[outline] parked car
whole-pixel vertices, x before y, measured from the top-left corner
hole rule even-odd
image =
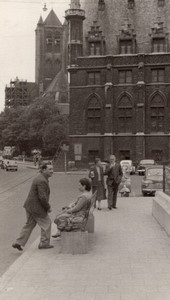
[[[121,159],[120,164],[122,168],[122,169],[126,169],[125,168],[129,170],[130,174],[135,174],[135,167],[132,162],[132,160],[122,160]]]
[[[145,175],[142,181],[141,185],[141,189],[143,196],[149,195],[153,195],[154,196],[156,191],[158,190],[162,190],[163,188],[163,166],[159,165],[154,165],[156,166],[147,167],[145,171]]]
[[[139,164],[137,169],[138,175],[145,175],[145,171],[146,167],[152,166],[155,165],[155,161],[152,159],[143,159],[145,160],[141,160]]]
[[[16,161],[14,160],[12,160],[4,159],[2,163],[2,164],[1,168],[4,169],[6,169],[6,171],[12,170],[17,171],[18,169],[18,165]]]

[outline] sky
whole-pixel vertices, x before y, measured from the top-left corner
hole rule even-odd
[[[35,82],[35,30],[41,14],[44,21],[52,8],[55,12],[62,24],[64,21],[65,10],[69,9],[70,0],[55,0],[51,1],[31,0],[0,0],[0,111],[3,111],[5,102],[5,86],[9,85],[10,81],[15,79],[17,77],[21,80],[25,80]],[[43,10],[44,4],[45,2],[48,9],[45,13]]]

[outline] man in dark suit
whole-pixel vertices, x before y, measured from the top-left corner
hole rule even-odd
[[[37,223],[41,227],[41,232],[40,243],[38,247],[40,249],[45,249],[54,248],[50,244],[51,228],[51,220],[48,214],[51,210],[49,202],[50,189],[49,186],[49,177],[51,177],[53,173],[53,169],[52,165],[42,164],[40,172],[33,181],[27,198],[24,204],[24,207],[26,211],[26,219],[27,217],[26,223],[22,229],[20,235],[12,245],[12,247],[22,251],[25,245]]]
[[[114,155],[110,155],[109,163],[108,166],[107,166],[104,174],[108,176],[106,181],[108,190],[108,209],[112,210],[111,209],[113,208],[115,209],[118,207],[116,207],[118,188],[120,183],[123,175],[122,169],[119,163],[116,163],[116,158]]]

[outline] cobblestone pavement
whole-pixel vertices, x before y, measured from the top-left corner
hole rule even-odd
[[[37,250],[38,240],[36,240],[28,250],[24,252],[0,279],[0,300],[25,300],[29,299],[38,300],[113,300],[170,300],[170,239],[154,218],[152,216],[152,197],[138,198],[118,198],[118,209],[110,211],[107,208],[106,201],[102,202],[102,211],[95,210],[95,233],[89,235],[89,249],[88,254],[78,255],[60,254],[60,239],[51,241],[55,248],[47,250]],[[53,233],[57,229],[54,224]]]

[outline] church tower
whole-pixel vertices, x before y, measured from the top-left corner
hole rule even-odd
[[[60,71],[62,68],[62,55],[63,51],[62,42],[62,36],[63,30],[62,25],[58,18],[52,9],[44,22],[41,16],[36,29],[36,76],[36,82],[38,86],[40,96],[50,84],[54,78]]]
[[[70,9],[66,10],[65,15],[65,17],[68,23],[69,32],[68,47],[68,60],[69,60],[68,64],[71,65],[76,65],[77,56],[78,57],[83,55],[83,22],[85,18],[85,11],[81,9],[80,2],[79,0],[71,0]]]

